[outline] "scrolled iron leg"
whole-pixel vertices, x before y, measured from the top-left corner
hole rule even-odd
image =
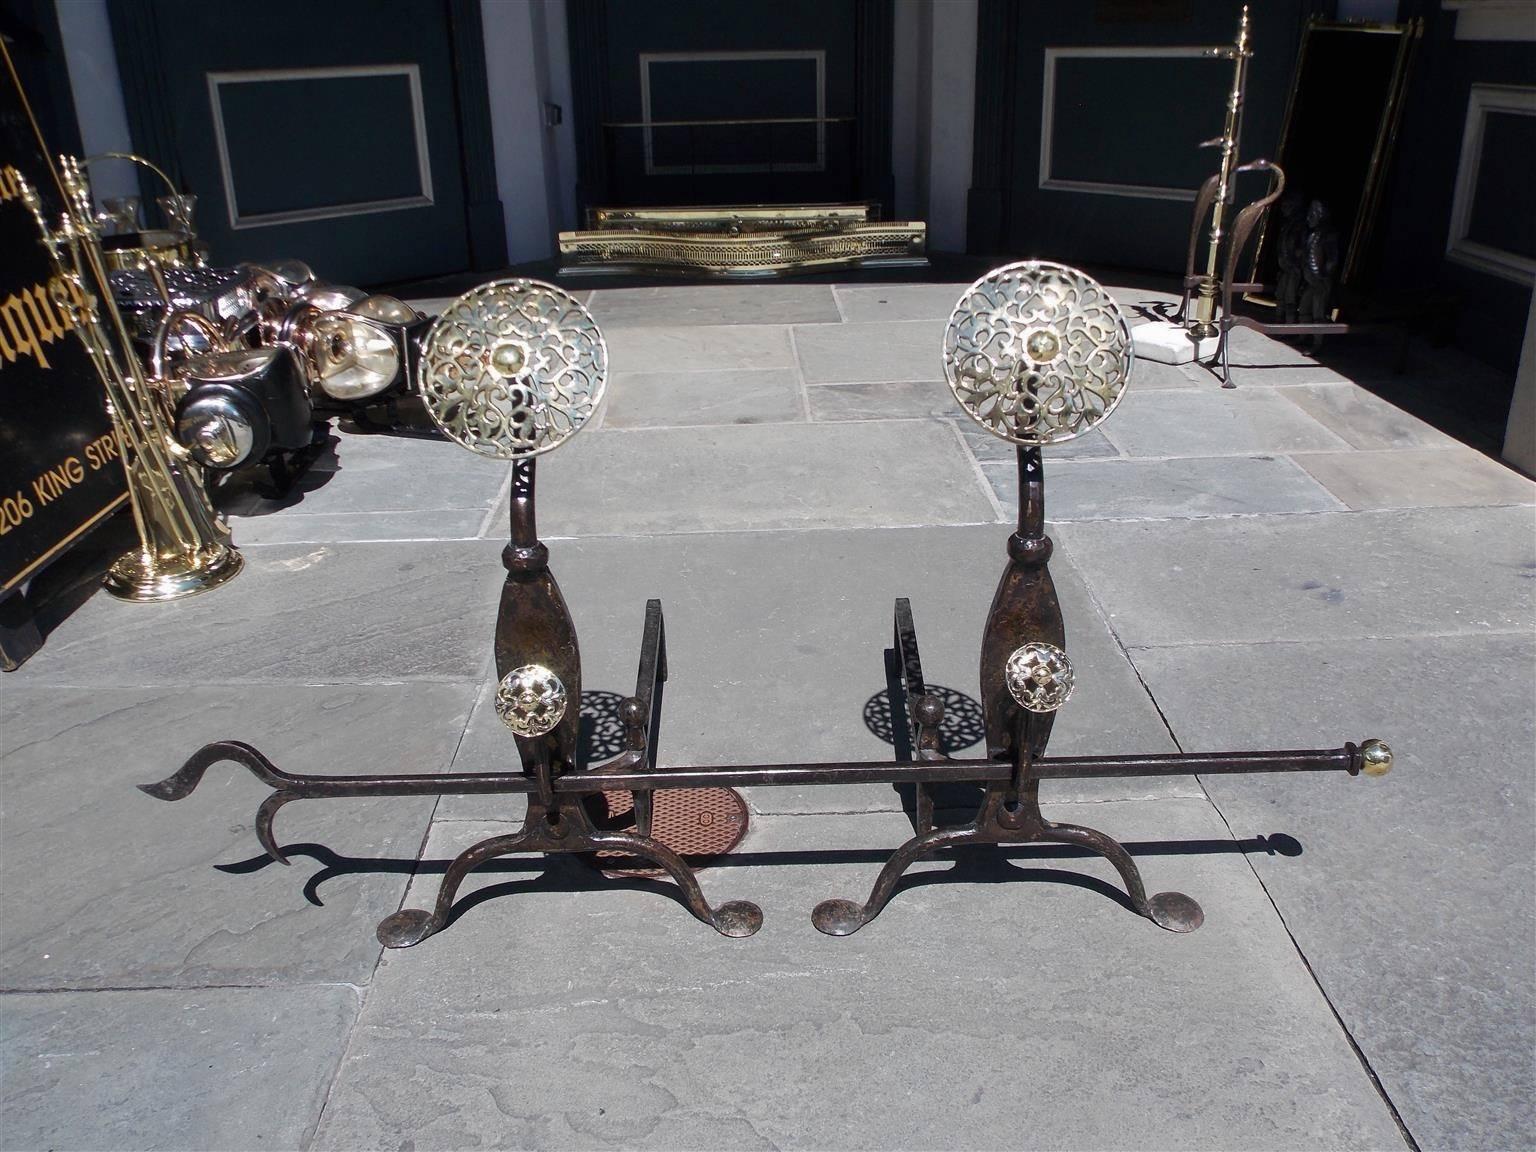
[[[464,851],[451,863],[440,886],[434,908],[430,913],[422,909],[402,909],[382,919],[375,934],[382,945],[391,948],[413,947],[446,925],[459,886],[468,873],[489,859],[526,850],[533,838],[526,830],[518,833],[485,840]]]
[[[862,905],[847,899],[829,899],[817,905],[812,914],[813,925],[821,932],[835,936],[849,936],[878,915],[893,894],[896,883],[907,868],[923,857],[941,848],[978,841],[981,836],[973,825],[937,830],[910,839],[895,852],[883,867],[866,902]]]
[[[1038,839],[1087,847],[1105,857],[1120,873],[1133,906],[1137,912],[1167,930],[1182,933],[1193,931],[1203,924],[1203,912],[1198,903],[1186,895],[1178,892],[1160,892],[1148,899],[1138,866],[1127,850],[1111,837],[1092,829],[1069,824],[1049,823],[1038,835]]]
[[[727,937],[743,938],[755,934],[764,922],[760,907],[750,901],[731,901],[714,908],[707,901],[692,868],[673,850],[651,837],[625,833],[595,833],[586,838],[588,846],[594,851],[616,851],[650,860],[666,870],[682,891],[686,905],[695,916]]]

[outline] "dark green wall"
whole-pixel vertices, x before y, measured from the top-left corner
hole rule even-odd
[[[1397,163],[1384,205],[1381,260],[1383,278],[1398,288],[1443,293],[1459,303],[1456,342],[1479,358],[1511,374],[1516,370],[1533,289],[1444,259],[1469,96],[1473,83],[1536,85],[1536,43],[1454,40],[1454,13],[1440,12],[1437,0],[1403,0],[1404,15],[1423,15],[1427,32],[1411,79],[1399,141]],[[1532,156],[1527,153],[1522,164],[1489,155],[1484,179],[1496,180],[1502,170],[1508,183],[1485,195],[1484,210],[1523,212],[1526,225],[1536,218],[1536,197],[1532,193]]]

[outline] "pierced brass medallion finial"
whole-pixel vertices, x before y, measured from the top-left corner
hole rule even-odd
[[[961,407],[984,428],[1003,439],[1029,446],[1040,446],[1077,437],[1104,419],[1120,403],[1134,360],[1129,324],[1105,288],[1075,269],[1048,262],[1030,261],[997,268],[973,284],[955,307],[946,330],[943,353],[946,378]]]
[[[1016,649],[1008,658],[1004,677],[1010,694],[1026,710],[1039,713],[1054,712],[1067,702],[1073,690],[1073,670],[1065,652],[1057,646],[1040,642],[1029,642]]]
[[[568,701],[566,688],[558,677],[546,667],[537,664],[522,666],[511,671],[500,681],[495,698],[495,708],[502,722],[518,736],[535,737],[546,734],[557,726],[565,714]]]
[[[427,333],[421,363],[421,391],[432,419],[447,437],[476,453],[501,459],[515,459],[535,455],[559,446],[582,428],[597,411],[606,385],[607,355],[602,333],[581,303],[558,287],[533,280],[517,279],[486,283],[462,295],[444,310]]]

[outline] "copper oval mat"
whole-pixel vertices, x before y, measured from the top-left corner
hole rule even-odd
[[[701,868],[735,848],[748,830],[748,808],[736,790],[719,787],[661,789],[654,793],[652,836],[684,858],[693,868]],[[633,795],[630,791],[606,791],[589,801],[589,810],[595,826],[603,831],[633,831],[635,826]],[[622,852],[606,851],[595,854],[596,863],[607,875],[652,876],[664,874],[657,866]]]

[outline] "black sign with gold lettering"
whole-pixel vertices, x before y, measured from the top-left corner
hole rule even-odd
[[[56,220],[63,204],[58,182],[11,63],[0,42],[0,594],[13,589],[126,499],[125,479],[100,380],[67,315],[54,302],[52,292],[58,288],[56,268],[42,244],[36,219],[19,194],[23,177],[40,194],[49,220]]]

